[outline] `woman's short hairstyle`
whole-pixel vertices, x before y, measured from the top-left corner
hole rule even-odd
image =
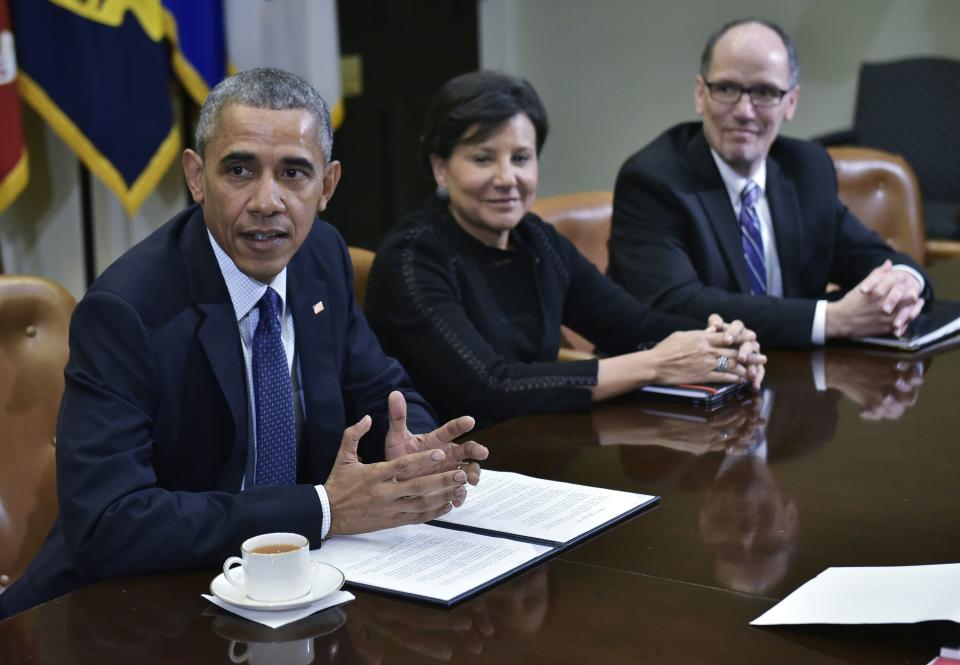
[[[536,149],[539,154],[546,139],[548,128],[546,112],[540,98],[529,82],[523,79],[492,71],[478,71],[457,76],[444,84],[433,98],[428,109],[420,142],[420,161],[428,173],[432,173],[430,157],[433,153],[446,160],[471,127],[478,126],[469,138],[472,143],[485,140],[503,123],[518,114],[526,114],[536,130]]]

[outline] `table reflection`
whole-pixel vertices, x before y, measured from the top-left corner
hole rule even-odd
[[[347,621],[346,611],[340,606],[322,611],[280,628],[272,629],[236,616],[221,613],[219,609],[211,608],[205,612],[213,615],[211,626],[213,632],[228,642],[226,653],[229,662],[238,663],[281,665],[308,665],[312,663],[336,662],[341,635],[337,634]]]
[[[716,579],[723,587],[744,592],[762,594],[776,585],[787,572],[791,556],[798,540],[799,524],[797,507],[794,500],[783,495],[764,457],[750,452],[734,460],[719,472],[710,488],[699,516],[699,534],[702,542],[713,550]]]
[[[867,420],[900,419],[908,408],[916,404],[925,373],[934,358],[903,358],[894,354],[872,353],[862,350],[837,349],[828,351],[824,359],[824,380],[827,386],[838,391],[861,408],[860,416]]]
[[[349,617],[346,627],[349,634],[351,652],[361,657],[363,662],[380,663],[384,652],[404,652],[443,662],[459,662],[471,655],[481,655],[490,640],[533,635],[541,629],[549,613],[550,603],[550,579],[547,567],[538,567],[504,585],[499,586],[464,604],[450,610],[422,605],[416,605],[374,596],[360,596],[347,609]]]

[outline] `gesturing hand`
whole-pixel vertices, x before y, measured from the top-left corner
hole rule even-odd
[[[406,426],[406,404],[403,394],[398,391],[392,391],[388,397],[389,429],[385,441],[385,456],[388,461],[396,459],[409,454],[432,450],[441,450],[446,454],[440,469],[447,470],[460,466],[467,474],[468,483],[475,485],[479,482],[480,470],[478,463],[488,457],[488,449],[475,441],[469,441],[463,444],[454,444],[453,440],[473,429],[475,422],[471,416],[461,416],[426,434],[412,434]]]
[[[451,508],[462,504],[466,494],[463,486],[467,479],[467,473],[462,469],[444,470],[450,467],[447,454],[442,449],[426,450],[397,457],[390,461],[365,465],[358,460],[357,449],[360,438],[369,431],[372,422],[370,416],[364,416],[360,421],[345,430],[334,466],[324,486],[331,505],[331,524],[329,535],[363,533],[401,525],[425,522],[447,513]]]

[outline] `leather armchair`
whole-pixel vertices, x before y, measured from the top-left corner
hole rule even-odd
[[[867,227],[875,231],[897,250],[907,254],[922,265],[925,261],[925,232],[923,226],[923,215],[918,183],[911,167],[902,157],[872,148],[852,147],[832,147],[827,150],[833,160],[836,169],[840,199]]]
[[[827,148],[836,166],[840,198],[865,225],[880,234],[895,248],[909,255],[921,264],[928,264],[942,259],[960,256],[960,242],[945,240],[926,239],[923,207],[920,189],[914,170],[903,157],[876,149],[849,146]]]
[[[68,325],[75,303],[73,297],[59,285],[41,278],[0,274],[0,591],[21,574],[40,547],[58,513],[55,478],[55,438],[57,414],[64,384],[63,372],[68,356]]]

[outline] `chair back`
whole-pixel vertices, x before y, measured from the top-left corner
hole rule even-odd
[[[922,265],[925,261],[925,235],[919,187],[912,168],[902,157],[875,149],[855,147],[830,147],[828,151],[834,162],[837,173],[840,200],[868,227],[875,231],[896,249],[908,255]]]
[[[920,57],[884,62],[862,64],[859,74],[854,117],[854,132],[858,144],[902,155],[915,171],[924,204],[927,235],[931,237],[960,239],[960,124],[957,120],[957,109],[960,105],[960,60],[934,57]]]
[[[58,513],[55,477],[55,438],[57,414],[64,385],[63,374],[68,355],[68,325],[75,303],[73,297],[59,285],[40,278],[15,275],[0,275],[0,587],[8,585],[20,575],[39,549]]]
[[[531,210],[556,228],[558,232],[571,241],[578,250],[602,272],[606,272],[608,265],[608,245],[611,229],[612,207],[612,191],[591,191],[558,195],[537,200]],[[565,327],[562,331],[563,338],[568,346],[575,351],[589,353],[593,352],[594,344]],[[571,354],[568,359],[578,359],[583,356],[579,354]],[[561,348],[561,359],[567,359],[568,355]]]
[[[592,191],[566,194],[543,198],[536,201],[532,208],[533,212],[555,227],[557,231],[569,239],[601,272],[605,272],[608,265],[608,242],[610,235],[612,212],[612,191]]]
[[[375,255],[374,251],[358,247],[348,247],[353,267],[354,277],[354,287],[355,299],[358,307],[362,309],[364,302],[369,274]]]

